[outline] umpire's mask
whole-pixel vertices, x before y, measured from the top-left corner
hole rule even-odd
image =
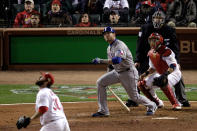
[[[159,29],[160,28],[164,25],[165,21],[165,14],[161,11],[156,11],[152,16],[152,21],[154,28]]]

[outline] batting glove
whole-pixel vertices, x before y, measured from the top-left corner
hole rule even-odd
[[[95,64],[100,64],[101,63],[101,59],[100,58],[96,58],[92,60],[92,63]]]

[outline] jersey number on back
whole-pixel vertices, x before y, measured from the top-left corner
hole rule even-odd
[[[57,109],[60,110],[61,110],[61,109],[58,103],[58,99],[56,97],[54,100],[53,98],[54,104],[53,110],[54,108],[55,112]]]

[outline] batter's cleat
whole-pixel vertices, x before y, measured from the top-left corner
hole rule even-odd
[[[163,108],[164,106],[164,105],[163,101],[159,99],[159,103],[158,108]]]
[[[146,114],[147,116],[154,115],[154,114],[157,109],[157,105],[155,104],[153,108],[147,108],[147,113]]]
[[[125,105],[128,107],[138,107],[139,106],[138,103],[135,102],[129,99],[128,99]]]
[[[104,114],[100,112],[98,112],[93,114],[92,113],[92,117],[108,117],[109,115]]]
[[[181,110],[181,105],[179,104],[174,104],[173,106],[173,110]]]
[[[190,103],[187,101],[185,101],[181,103],[182,105],[182,107],[191,107]]]

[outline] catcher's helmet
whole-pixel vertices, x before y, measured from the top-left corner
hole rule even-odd
[[[105,27],[102,33],[103,34],[107,32],[110,32],[115,33],[115,31],[112,27],[108,26],[109,27]]]
[[[156,33],[153,33],[149,36],[148,41],[149,43],[151,48],[152,48],[156,50],[158,50],[161,46],[162,44],[163,46],[163,38],[160,34]]]
[[[161,28],[165,22],[165,14],[161,11],[156,11],[152,16],[152,21],[154,28]]]

